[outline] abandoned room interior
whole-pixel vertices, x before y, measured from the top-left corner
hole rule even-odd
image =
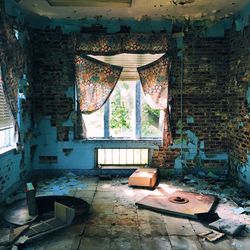
[[[48,0],[0,0],[0,249],[36,249],[71,250],[84,249],[185,250],[205,249],[224,250],[247,250],[250,245],[250,40],[250,0]]]

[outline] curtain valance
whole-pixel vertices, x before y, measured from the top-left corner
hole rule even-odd
[[[153,54],[160,53],[166,53],[169,48],[169,42],[166,33],[117,33],[111,34],[82,33],[78,34],[74,34],[71,41],[75,46],[76,51],[87,54],[100,55],[112,55],[122,53],[149,53]]]

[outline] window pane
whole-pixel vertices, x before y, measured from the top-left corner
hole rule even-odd
[[[87,137],[104,137],[104,105],[102,108],[95,112],[91,114],[84,114],[83,117],[84,122],[86,127],[87,133]]]
[[[120,81],[116,86],[110,98],[110,135],[113,137],[135,137],[135,82],[124,82]]]
[[[141,116],[141,131],[142,137],[161,137],[162,132],[161,131],[162,119],[162,115],[160,110],[158,109],[152,109],[146,102],[143,91],[142,90],[141,99],[141,111],[142,115]]]
[[[15,141],[14,134],[14,127],[11,128],[1,129],[0,130],[0,149],[6,147],[8,147],[14,145]]]

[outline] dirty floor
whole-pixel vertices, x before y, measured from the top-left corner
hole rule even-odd
[[[250,217],[246,214],[236,214],[234,209],[238,206],[230,200],[223,198],[217,207],[216,211],[221,218],[232,218],[247,224],[246,229],[237,237],[232,237],[226,236],[214,244],[197,237],[197,234],[207,231],[208,227],[197,221],[165,215],[144,209],[140,209],[135,206],[135,202],[143,198],[147,195],[157,191],[128,187],[127,182],[127,178],[115,178],[112,180],[102,180],[92,177],[85,177],[65,176],[63,177],[55,177],[38,182],[37,189],[37,195],[50,194],[67,194],[84,199],[91,205],[89,215],[85,218],[81,217],[76,220],[74,224],[69,227],[53,233],[26,245],[19,249],[39,250],[46,249],[61,250],[65,249],[70,250],[82,249],[91,250],[104,250],[108,249],[117,250],[123,249],[146,250],[166,250],[170,249],[177,250],[194,250],[199,249],[214,250],[249,249],[250,243]],[[158,187],[168,191],[183,190],[190,191],[194,191],[195,187],[180,182],[166,181],[160,181]]]

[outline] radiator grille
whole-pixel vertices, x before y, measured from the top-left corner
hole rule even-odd
[[[102,149],[97,149],[97,162],[99,166],[127,166],[144,165],[148,165],[149,151],[148,149],[142,148],[132,148],[126,149],[122,148],[116,149],[108,148]]]

